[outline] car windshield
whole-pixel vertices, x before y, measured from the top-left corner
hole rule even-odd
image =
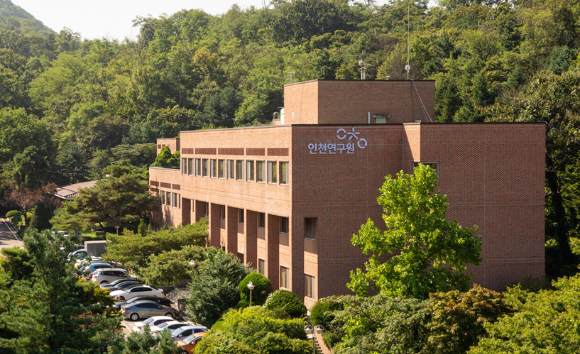
[[[163,323],[158,325],[159,328],[163,328],[167,326],[170,322],[165,322]]]
[[[149,318],[144,321],[143,320],[143,324],[148,324],[154,321],[156,319],[153,317],[151,317]]]
[[[189,344],[196,338],[196,334],[192,334],[181,341],[185,344]]]
[[[175,329],[172,333],[172,335],[177,336],[184,331],[188,329],[187,327],[182,327]]]
[[[136,286],[143,285],[140,283],[122,283],[117,286],[117,288],[122,289],[128,289],[132,288]]]

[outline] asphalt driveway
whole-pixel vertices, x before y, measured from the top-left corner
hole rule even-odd
[[[8,224],[6,219],[0,218],[0,249],[7,247],[13,247],[17,246],[23,248],[24,246],[23,242],[20,240],[16,234],[14,226]]]

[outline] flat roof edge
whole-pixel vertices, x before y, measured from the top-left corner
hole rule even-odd
[[[309,80],[298,82],[288,84],[284,84],[284,86],[290,86],[303,84],[307,83],[318,82],[361,82],[359,83],[368,82],[413,82],[417,83],[424,82],[434,82],[437,80],[371,80],[349,79],[342,79],[338,80],[328,79],[312,79],[314,80]]]
[[[149,169],[158,169],[165,170],[176,171],[180,171],[179,167],[172,168],[166,167],[150,166],[149,165]]]

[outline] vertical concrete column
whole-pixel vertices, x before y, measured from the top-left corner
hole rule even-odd
[[[183,226],[188,225],[191,223],[191,200],[186,198],[182,198],[182,203],[181,201],[182,207],[182,224]]]
[[[266,275],[273,285],[274,289],[279,289],[279,244],[280,222],[279,216],[267,214],[266,219],[266,232],[267,250],[266,271]]]
[[[305,279],[304,272],[304,218],[300,217],[295,217],[294,214],[290,218],[289,227],[290,225],[290,234],[291,264],[289,283],[292,291],[301,298],[304,298],[304,283]]]
[[[258,246],[257,245],[258,213],[250,210],[246,210],[245,221],[245,234],[244,257],[244,264],[248,265],[249,263],[253,268],[257,268],[257,250]]]
[[[220,248],[220,204],[211,203],[209,210],[209,223],[208,227],[209,235],[209,240],[208,245],[216,248]]]
[[[233,207],[226,206],[226,251],[235,255],[239,257],[238,250],[238,209]]]

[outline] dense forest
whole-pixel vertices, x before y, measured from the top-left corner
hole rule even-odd
[[[283,86],[293,72],[295,82],[312,79],[359,79],[359,59],[365,59],[368,80],[406,79],[405,65],[409,59],[411,79],[436,79],[436,114],[438,122],[477,122],[493,120],[532,120],[549,122],[547,171],[547,208],[547,237],[565,248],[566,260],[573,258],[567,238],[578,234],[578,144],[578,74],[580,42],[580,0],[442,0],[432,8],[426,0],[410,2],[394,0],[385,5],[341,0],[274,0],[265,8],[241,8],[235,4],[224,14],[213,16],[199,10],[185,10],[159,18],[139,17],[132,22],[139,31],[138,40],[81,39],[81,34],[66,28],[55,34],[7,0],[0,0],[0,162],[3,175],[0,193],[6,195],[27,177],[23,162],[38,174],[38,166],[45,166],[36,186],[51,182],[61,185],[102,177],[103,169],[112,164],[146,166],[155,159],[155,138],[178,136],[180,130],[267,124],[283,102]],[[410,29],[409,55],[407,59],[407,23]]]

